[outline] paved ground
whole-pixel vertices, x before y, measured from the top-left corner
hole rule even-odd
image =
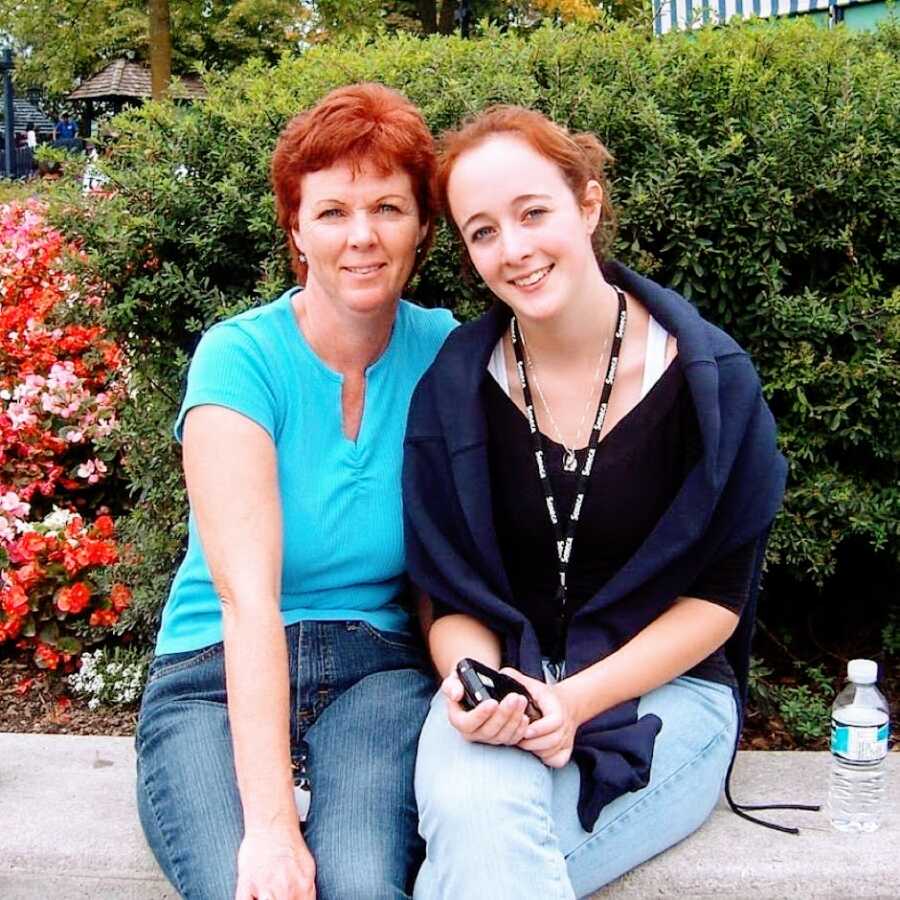
[[[0,733],[0,899],[5,900],[167,900],[176,896],[166,886],[142,839],[134,804],[134,756],[130,738],[25,735]],[[595,898],[713,897],[780,898],[787,897],[900,898],[900,806],[897,802],[900,753],[889,756],[889,804],[883,828],[872,836],[849,836],[833,831],[822,814],[785,812],[770,814],[784,824],[797,824],[802,830],[798,837],[785,835],[745,822],[720,805],[709,824],[690,839],[599,892]],[[824,799],[829,764],[828,753],[741,753],[734,777],[735,796],[742,802],[819,802]]]

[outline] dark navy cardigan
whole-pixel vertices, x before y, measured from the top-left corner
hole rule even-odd
[[[574,614],[567,633],[565,664],[569,676],[615,651],[668,608],[706,567],[754,539],[758,547],[750,600],[725,650],[738,682],[736,697],[740,711],[745,701],[751,632],[766,535],[782,499],[787,465],[776,447],[776,428],[749,356],[725,333],[703,320],[686,299],[614,262],[603,265],[607,278],[640,301],[677,342],[679,358],[695,406],[703,448],[701,458],[687,476],[673,502],[632,558]],[[407,561],[411,580],[431,596],[456,611],[473,615],[502,637],[505,663],[535,678],[543,678],[539,642],[528,620],[514,608],[493,525],[485,414],[480,394],[488,360],[509,321],[509,310],[499,303],[484,316],[453,331],[417,387],[410,406],[404,456],[403,485]],[[578,728],[572,755],[582,774],[578,811],[583,828],[591,830],[601,809],[614,798],[647,785],[655,738],[663,724],[654,714],[637,718],[637,699],[609,709]]]

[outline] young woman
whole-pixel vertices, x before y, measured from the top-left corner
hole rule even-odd
[[[748,354],[676,294],[605,258],[614,224],[604,170],[611,157],[592,135],[571,134],[534,111],[497,106],[444,137],[438,172],[439,188],[473,265],[499,301],[484,317],[453,332],[414,395],[408,424],[403,478],[409,570],[431,610],[430,651],[443,681],[420,737],[415,786],[427,856],[416,885],[415,897],[569,898],[589,893],[691,833],[709,816],[721,792],[737,741],[755,594],[767,531],[781,501],[786,467]],[[515,694],[465,710],[455,664],[465,656],[504,670],[526,685],[543,715],[529,723],[523,698]]]

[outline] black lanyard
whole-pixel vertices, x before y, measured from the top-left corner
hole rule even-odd
[[[514,315],[510,321],[510,332],[520,383],[522,389],[537,468],[544,494],[549,517],[554,530],[557,548],[559,583],[556,596],[559,611],[556,659],[563,659],[568,597],[566,577],[579,516],[586,493],[616,374],[621,347],[627,321],[626,295],[617,287],[613,286],[618,296],[617,326],[613,339],[607,370],[589,440],[585,462],[579,473],[574,501],[563,532],[545,462],[542,438],[538,427],[520,339],[520,328]]]

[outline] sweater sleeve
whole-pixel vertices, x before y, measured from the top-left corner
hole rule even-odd
[[[741,546],[710,566],[699,575],[685,593],[686,596],[704,599],[722,606],[740,615],[746,605],[755,570],[757,541],[753,540]]]
[[[275,440],[276,435],[277,405],[272,376],[259,346],[238,323],[225,322],[211,328],[203,337],[197,347],[189,368],[186,391],[174,428],[175,437],[182,442],[185,415],[193,407],[210,404],[225,407],[241,414],[258,424]]]

